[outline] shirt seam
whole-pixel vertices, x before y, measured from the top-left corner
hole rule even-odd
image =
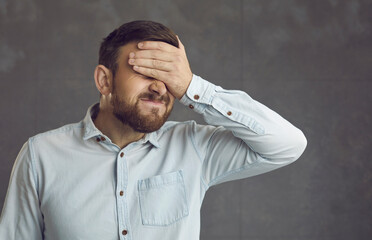
[[[33,148],[33,140],[31,137],[29,140],[29,148],[30,156],[31,162],[30,160],[33,175],[35,187],[38,195],[39,197],[39,184],[37,178],[38,175],[36,169],[35,154]]]

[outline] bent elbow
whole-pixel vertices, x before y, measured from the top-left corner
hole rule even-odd
[[[294,143],[293,152],[292,161],[295,161],[300,158],[300,157],[303,153],[305,150],[307,146],[307,140],[304,134],[300,129],[299,132],[294,140],[293,145]]]

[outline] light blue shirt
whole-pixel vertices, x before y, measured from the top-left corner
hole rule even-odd
[[[180,102],[203,116],[208,125],[199,125],[193,121],[181,122],[166,122],[159,131],[146,134],[144,138],[121,149],[96,128],[91,117],[96,107],[90,107],[85,118],[81,122],[64,126],[32,137],[23,146],[14,164],[0,223],[0,240],[7,240],[130,240],[198,240],[200,233],[200,210],[205,193],[211,186],[227,181],[244,178],[264,173],[284,166],[297,160],[303,152],[307,144],[306,139],[301,131],[275,112],[253,99],[246,92],[226,90],[194,75],[190,86]]]

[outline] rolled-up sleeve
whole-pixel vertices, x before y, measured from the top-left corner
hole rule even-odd
[[[181,98],[180,102],[202,115],[205,121],[214,127],[195,125],[192,138],[203,162],[203,180],[209,186],[232,180],[244,178],[264,173],[292,163],[300,157],[306,148],[307,141],[302,131],[278,114],[261,103],[251,98],[247,93],[237,90],[226,90],[207,81],[198,76],[194,75],[186,94]]]
[[[12,170],[7,193],[0,220],[0,239],[13,240],[39,240],[43,239],[43,218],[40,210],[37,186],[36,170],[32,158],[32,153],[30,143],[26,142],[23,146],[15,162]]]

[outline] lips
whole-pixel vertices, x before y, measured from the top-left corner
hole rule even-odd
[[[138,99],[142,101],[150,103],[151,101],[154,104],[161,104],[168,105],[170,101],[169,95],[165,94],[161,96],[160,96],[156,94],[145,92],[147,93],[143,93],[138,96]]]
[[[140,99],[140,100],[146,103],[157,105],[161,105],[166,104],[162,101],[158,100],[154,100],[143,98]]]

